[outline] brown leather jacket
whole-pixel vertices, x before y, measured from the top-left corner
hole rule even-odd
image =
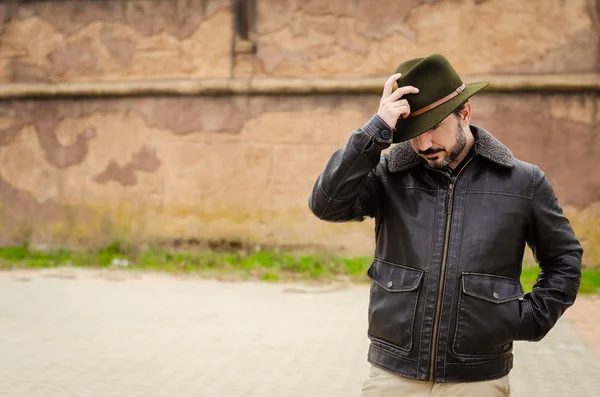
[[[367,217],[374,217],[376,245],[373,262],[367,273],[373,282],[370,291],[368,335],[371,341],[368,358],[371,363],[406,377],[439,382],[467,382],[499,378],[509,373],[513,364],[512,347],[515,340],[538,341],[544,337],[567,308],[574,303],[580,282],[582,249],[556,198],[549,181],[538,167],[515,159],[509,149],[480,127],[470,126],[475,138],[476,153],[454,178],[428,167],[407,142],[393,146],[387,156],[380,153],[392,143],[391,130],[375,115],[363,128],[353,131],[346,146],[334,153],[316,182],[308,204],[317,217],[330,222],[361,221]],[[542,271],[532,292],[524,295],[520,280],[525,243],[531,247]]]

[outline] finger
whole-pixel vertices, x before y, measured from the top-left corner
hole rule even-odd
[[[388,79],[384,85],[384,89],[383,91],[382,98],[385,98],[389,96],[392,92],[393,86],[397,79],[401,77],[401,73],[396,73],[388,78]]]
[[[403,106],[399,108],[398,107],[399,115],[401,116],[407,117],[410,113],[410,107],[408,106]]]
[[[411,107],[406,99],[400,99],[400,100],[390,103],[390,106],[394,108],[398,108],[404,106]]]
[[[402,107],[390,109],[389,112],[395,119],[397,119],[401,117],[406,118],[410,113],[410,108],[407,106],[400,106]]]
[[[400,101],[394,102],[393,106],[396,111],[401,111],[400,115],[403,119],[409,116],[411,112],[411,108],[407,101],[406,100],[402,100]]]
[[[406,94],[416,94],[419,92],[418,88],[417,88],[413,86],[404,86],[399,88],[392,93],[387,97],[387,100],[392,101],[396,101]]]
[[[400,117],[405,118],[407,118],[411,113],[410,106],[406,106],[408,107],[402,108],[404,109],[402,113],[401,112]]]

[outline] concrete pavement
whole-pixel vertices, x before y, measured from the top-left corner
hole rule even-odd
[[[359,396],[362,383],[368,373],[366,327],[368,286],[330,287],[311,287],[295,284],[231,283],[148,274],[89,270],[52,269],[44,271],[16,271],[0,273],[0,396],[15,397],[93,396],[112,397],[156,396],[183,397],[276,396],[280,397]],[[538,396],[600,396],[600,359],[581,338],[567,316],[539,343],[517,343],[515,368],[511,374],[513,397]]]

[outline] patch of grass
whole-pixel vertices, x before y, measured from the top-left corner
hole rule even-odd
[[[580,289],[580,293],[585,294],[600,294],[600,269],[584,269],[583,272],[581,284]]]
[[[262,280],[267,281],[276,281],[280,280],[279,275],[275,273],[265,272],[261,277]]]
[[[533,267],[524,266],[521,275],[521,283],[525,292],[531,292],[532,288],[535,283],[539,273],[539,268]]]
[[[579,293],[584,294],[600,294],[600,269],[592,268],[584,268],[582,271],[582,278]],[[530,292],[538,277],[540,270],[538,267],[524,267],[521,276],[521,282],[525,292]]]
[[[229,275],[236,279],[254,279],[268,281],[310,280],[327,281],[338,278],[355,282],[369,282],[366,272],[372,261],[370,257],[340,257],[328,255],[310,255],[279,251],[267,251],[249,252],[242,250],[227,252],[208,251],[202,252],[185,252],[150,249],[139,251],[129,248],[118,242],[115,242],[95,250],[80,251],[62,250],[45,251],[31,250],[28,245],[7,247],[0,247],[0,269],[23,268],[43,268],[63,266],[102,268],[112,267],[182,274],[194,274],[210,277]],[[600,269],[584,269],[580,293],[600,293]],[[525,292],[531,291],[539,273],[539,267],[528,262],[524,264],[521,279]]]
[[[0,247],[0,268],[9,268],[14,267],[15,264],[19,264],[24,267],[40,268],[57,266],[66,264],[72,256],[71,252],[67,250],[56,250],[51,252],[30,250],[26,244],[22,246],[18,246]]]

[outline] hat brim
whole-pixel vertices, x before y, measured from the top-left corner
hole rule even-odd
[[[412,118],[401,118],[397,121],[396,128],[394,132],[393,143],[397,143],[409,140],[427,131],[439,123],[452,113],[458,106],[479,91],[491,84],[487,81],[467,84],[465,90],[460,94],[448,101],[422,114]]]

